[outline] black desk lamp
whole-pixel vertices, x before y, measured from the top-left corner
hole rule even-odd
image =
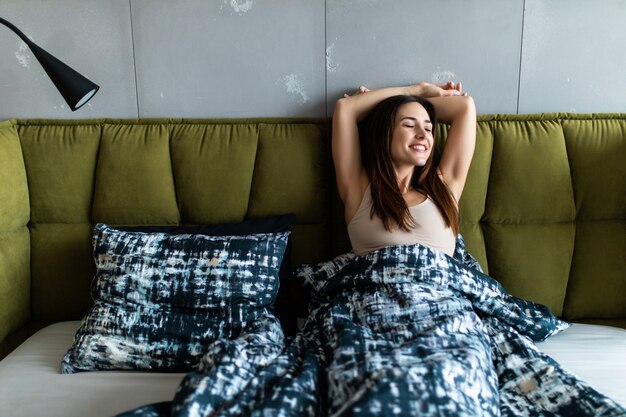
[[[0,17],[0,22],[15,32],[29,47],[43,68],[55,85],[73,112],[81,107],[95,95],[99,88],[99,86],[95,84],[50,54],[30,40],[19,29],[9,22]]]

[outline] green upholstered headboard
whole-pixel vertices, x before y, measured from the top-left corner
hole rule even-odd
[[[293,260],[298,263],[314,261],[324,257],[328,243],[329,171],[325,125],[320,121],[227,121],[125,120],[121,121],[21,121],[17,126],[25,161],[31,210],[29,224],[32,248],[32,319],[36,321],[62,320],[81,317],[90,303],[88,288],[95,269],[91,257],[90,235],[93,224],[100,222],[115,225],[210,224],[241,221],[245,219],[292,212],[298,216],[294,229]]]
[[[201,224],[229,222],[291,212],[298,216],[293,233],[292,265],[323,260],[350,249],[333,180],[328,119],[240,119],[234,120],[188,119],[104,120],[15,120],[0,123],[0,341],[10,334],[23,335],[26,328],[49,322],[81,318],[90,304],[89,287],[94,270],[89,236],[94,223],[125,224]],[[477,147],[461,205],[462,230],[468,247],[485,269],[515,295],[546,304],[556,313],[569,320],[597,321],[626,327],[626,118],[624,114],[546,114],[538,115],[496,115],[479,117]],[[444,141],[447,126],[441,125],[438,138]]]
[[[543,114],[512,116],[484,116],[479,119],[478,128],[479,138],[471,172],[461,202],[462,230],[470,249],[494,277],[511,293],[546,304],[557,314],[568,320],[604,321],[626,327],[626,187],[626,114]]]

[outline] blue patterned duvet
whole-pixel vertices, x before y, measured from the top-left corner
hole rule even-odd
[[[172,402],[148,405],[122,415],[132,416],[371,416],[626,416],[626,410],[561,369],[557,363],[537,350],[532,341],[540,341],[567,327],[544,307],[508,295],[496,281],[480,272],[478,265],[464,250],[463,240],[459,238],[454,259],[419,244],[384,248],[361,257],[351,254],[342,255],[327,263],[299,268],[298,275],[312,294],[309,316],[302,330],[291,340],[285,341],[279,322],[269,314],[251,325],[235,340],[221,339],[211,345],[198,368],[184,378]]]

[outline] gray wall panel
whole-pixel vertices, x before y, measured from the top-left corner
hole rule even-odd
[[[1,0],[0,5],[0,16],[14,24],[41,47],[100,86],[100,90],[92,100],[76,112],[71,111],[27,46],[12,31],[0,24],[0,120],[14,117],[27,118],[81,118],[104,117],[137,117],[130,25],[129,4],[124,0],[79,0],[37,1]]]
[[[526,8],[520,92],[519,113],[552,112],[626,112],[626,107],[626,32],[626,0],[605,0],[598,2],[579,0],[526,0]]]
[[[460,80],[475,99],[479,113],[516,113],[522,24],[523,1],[477,0],[470,2],[460,0],[434,1],[397,0],[392,2],[334,0],[328,1],[327,14],[328,97],[328,111],[331,116],[335,101],[345,92],[362,84],[372,88],[422,81],[443,82],[450,80]]]
[[[294,117],[301,116],[324,117],[325,80],[324,65],[324,0],[213,1],[197,0],[161,2],[156,7],[154,0],[134,0],[133,5],[133,22],[136,51],[140,115],[144,117],[174,116],[195,117],[253,117],[257,116]]]
[[[337,98],[361,84],[374,88],[423,80],[437,82],[460,79],[475,99],[479,113],[530,113],[556,111],[601,112],[626,112],[626,78],[622,76],[626,61],[626,0],[585,1],[581,0],[438,0],[54,0],[0,0],[0,15],[17,25],[45,49],[103,87],[93,100],[73,114],[25,45],[8,29],[0,26],[0,119],[15,117],[85,118],[98,117],[315,117],[331,115]]]

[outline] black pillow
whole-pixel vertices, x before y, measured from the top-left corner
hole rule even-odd
[[[233,236],[264,233],[277,233],[291,230],[291,226],[295,219],[295,214],[286,214],[255,219],[246,220],[240,223],[230,223],[207,225],[177,225],[155,226],[110,226],[116,229],[122,231],[154,233],[183,234],[198,234],[210,236]]]

